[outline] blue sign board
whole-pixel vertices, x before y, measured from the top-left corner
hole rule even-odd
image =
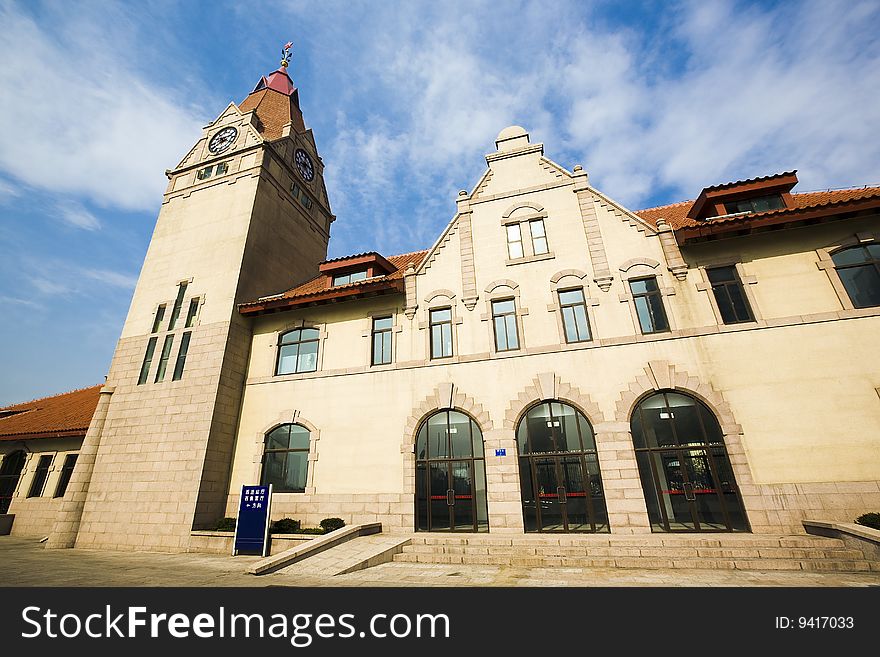
[[[495,456],[506,456],[506,448],[501,448],[499,449],[495,449]]]
[[[241,493],[233,547],[233,556],[241,552],[257,553],[267,557],[268,549],[268,535],[272,485],[264,486],[243,486]]]

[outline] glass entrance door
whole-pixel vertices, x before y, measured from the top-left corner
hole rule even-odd
[[[654,530],[667,531],[749,531],[733,474],[717,422],[709,410],[699,402],[682,394],[669,392],[652,395],[637,407],[632,420],[632,434],[649,517]]]
[[[530,410],[521,422],[517,431],[519,451],[519,466],[525,530],[541,532],[595,532],[608,531],[607,515],[592,430],[585,417],[572,407],[558,402],[540,404]]]
[[[425,421],[420,429],[416,444],[416,529],[423,531],[488,531],[488,518],[482,436],[476,423],[462,413],[451,411],[441,411]]]

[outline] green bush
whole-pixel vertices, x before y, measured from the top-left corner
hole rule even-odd
[[[325,530],[319,527],[316,528],[313,527],[309,528],[303,528],[296,533],[302,534],[311,535],[321,535],[325,533]]]
[[[334,518],[326,518],[320,521],[320,525],[323,530],[327,533],[334,531],[341,528],[345,526],[345,522],[340,518],[332,517]]]
[[[865,526],[875,529],[880,530],[880,513],[871,512],[861,515],[856,519],[856,523]]]
[[[301,522],[290,518],[283,518],[272,523],[270,528],[270,532],[276,534],[288,534],[299,533]]]
[[[216,531],[234,531],[236,527],[236,518],[226,517],[219,520],[215,528]]]

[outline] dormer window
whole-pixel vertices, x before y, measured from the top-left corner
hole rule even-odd
[[[744,199],[735,201],[727,202],[724,205],[727,214],[748,213],[757,213],[780,209],[784,209],[785,205],[781,196],[777,194]]]
[[[791,190],[798,182],[795,170],[769,176],[740,181],[704,188],[687,213],[688,218],[699,221],[710,221],[716,217],[726,217],[732,215],[760,213],[784,209],[791,206]]]
[[[351,272],[346,274],[333,276],[332,281],[332,286],[346,285],[347,284],[367,279],[367,272],[365,269],[360,271]]]

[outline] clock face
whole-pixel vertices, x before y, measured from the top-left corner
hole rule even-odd
[[[212,137],[208,146],[209,151],[213,154],[218,154],[223,152],[231,146],[235,140],[238,132],[235,127],[229,126],[221,130]]]
[[[302,178],[308,182],[312,181],[314,177],[314,166],[312,161],[308,154],[301,149],[296,149],[294,157],[296,166]]]

